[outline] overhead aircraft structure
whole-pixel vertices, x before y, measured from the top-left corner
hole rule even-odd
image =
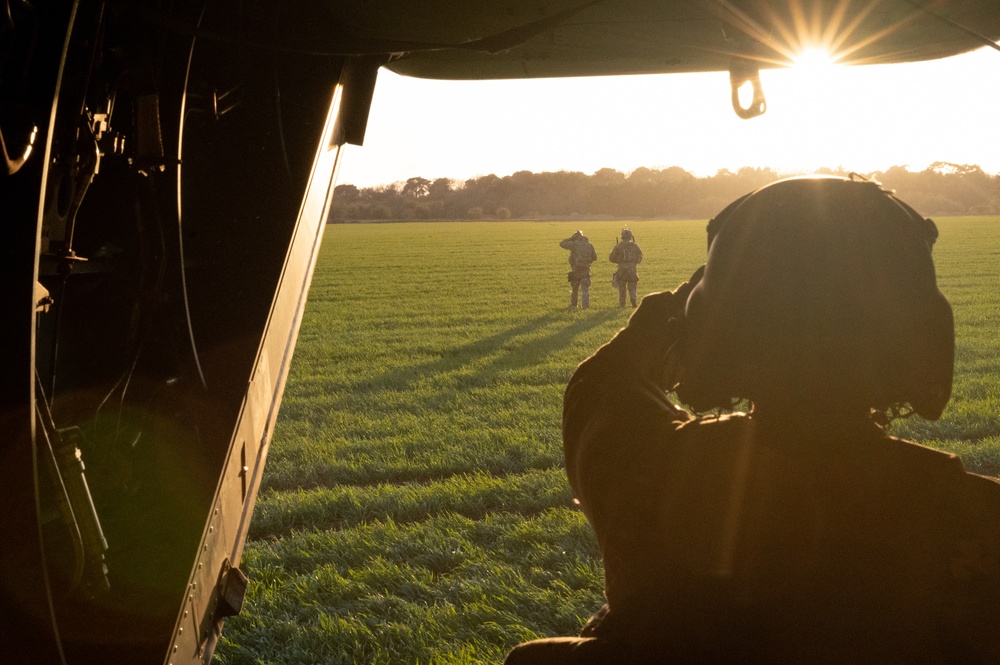
[[[900,63],[955,55],[1000,40],[1000,4],[993,0],[428,0],[241,1],[5,0],[0,22],[0,285],[0,662],[207,664],[227,618],[240,612],[248,582],[240,562],[345,144],[362,144],[378,71],[383,67],[403,75],[441,79],[484,79],[729,71],[735,111],[748,119],[767,108],[758,71],[787,65],[804,47],[824,47],[845,64]],[[753,101],[742,102],[735,91],[749,83]]]

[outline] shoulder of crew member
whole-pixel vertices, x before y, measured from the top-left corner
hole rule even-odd
[[[963,662],[1000,663],[1000,518],[1000,483],[996,479],[964,471],[953,495],[954,501],[952,514],[948,516],[952,533],[953,548],[949,555],[948,568],[952,574],[952,586],[942,623],[951,641],[961,645]]]
[[[664,392],[650,382],[603,382],[601,377],[589,374],[570,386],[565,395],[562,428],[563,448],[567,477],[576,497],[586,509],[594,507],[594,502],[607,499],[607,489],[620,486],[641,471],[648,461],[672,441],[680,427],[690,419],[689,415],[671,402]]]

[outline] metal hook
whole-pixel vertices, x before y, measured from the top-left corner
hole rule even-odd
[[[760,79],[758,64],[753,60],[742,57],[734,57],[730,63],[730,75],[732,103],[735,112],[741,119],[749,119],[762,115],[766,110],[766,102]],[[739,98],[739,89],[747,82],[751,83],[753,90],[753,99],[748,107],[743,107]]]

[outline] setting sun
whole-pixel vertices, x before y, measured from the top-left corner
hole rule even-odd
[[[828,51],[821,47],[806,47],[793,58],[793,67],[797,69],[816,71],[826,69],[837,65],[837,59]]]

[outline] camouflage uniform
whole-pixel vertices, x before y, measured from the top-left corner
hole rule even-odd
[[[621,236],[622,240],[614,247],[609,256],[609,260],[619,265],[612,281],[619,288],[619,306],[624,307],[626,303],[626,289],[632,306],[637,307],[637,285],[638,279],[637,266],[642,260],[643,256],[641,248],[636,244],[632,232],[628,229],[623,229]]]
[[[589,308],[589,287],[591,283],[590,265],[597,260],[596,250],[586,237],[578,230],[569,238],[563,240],[559,243],[562,248],[570,250],[569,262],[571,269],[567,275],[568,280],[572,287],[570,307],[576,308],[578,300],[578,293],[581,297],[583,308]]]

